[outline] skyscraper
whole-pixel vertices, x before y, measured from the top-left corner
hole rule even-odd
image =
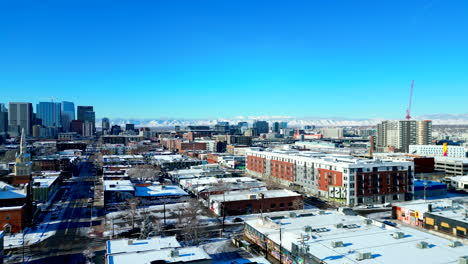
[[[94,111],[93,106],[77,106],[77,120],[84,121],[88,121],[90,120],[85,120],[85,113],[88,112],[92,112]]]
[[[61,116],[62,126],[62,130],[66,132],[70,132],[70,125],[72,120],[75,120],[75,107],[73,102],[62,101],[61,106]]]
[[[103,131],[107,131],[107,133],[110,129],[110,122],[108,118],[103,118],[102,121],[102,129]]]
[[[272,126],[272,132],[275,133],[279,133],[280,131],[280,123],[278,122],[274,122]]]
[[[93,134],[95,130],[95,113],[93,109],[93,106],[78,106],[77,109],[77,120],[91,123]]]
[[[418,141],[417,144],[420,145],[428,145],[432,143],[432,121],[430,120],[424,120],[422,121],[418,121],[418,128],[417,137]]]
[[[256,121],[253,123],[253,127],[257,132],[259,134],[264,133],[268,133],[269,131],[269,126],[268,122],[264,121]]]
[[[407,120],[401,120],[399,121],[384,121],[377,125],[377,146],[380,150],[384,150],[389,147],[393,147],[397,150],[408,153],[410,145],[423,144],[430,144],[432,137],[432,123],[428,120],[423,121]]]
[[[36,111],[36,118],[38,118],[42,120],[42,125],[46,127],[61,128],[62,125],[61,120],[61,105],[60,103],[50,102],[40,102],[37,104]]]
[[[0,103],[0,138],[1,136],[5,137],[8,133],[8,113],[7,109],[3,103]]]
[[[9,133],[11,137],[16,137],[20,136],[20,132],[23,128],[26,136],[31,135],[32,131],[33,108],[31,103],[19,102],[10,102],[9,105],[8,119],[9,125]]]

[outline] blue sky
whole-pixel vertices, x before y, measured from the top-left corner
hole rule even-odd
[[[173,117],[178,118],[216,118],[254,115],[309,116],[361,118],[404,118],[407,105],[411,80],[415,80],[413,116],[438,113],[467,114],[468,79],[468,1],[369,1],[329,0],[303,1],[181,1],[175,0],[159,1],[11,1],[0,1],[0,102],[17,101],[37,102],[51,96],[73,101],[78,105],[94,105],[98,116],[137,118]]]

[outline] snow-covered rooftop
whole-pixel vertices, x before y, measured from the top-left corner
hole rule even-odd
[[[33,182],[32,187],[35,188],[42,188],[51,186],[58,178],[58,176],[38,176],[33,178]]]
[[[15,199],[26,198],[26,195],[24,191],[16,188],[12,186],[0,181],[0,199]]]
[[[264,199],[271,198],[287,197],[300,196],[301,194],[288,190],[284,189],[280,189],[282,190],[269,190],[260,192],[244,191],[240,191],[226,192],[223,196],[222,194],[218,195],[214,195],[210,196],[210,199],[214,201],[235,201],[244,200],[259,199],[261,198],[261,194],[264,194]],[[250,195],[255,195],[255,198],[251,198],[253,197]]]
[[[422,231],[407,227],[394,228],[375,221],[366,224],[364,217],[353,215],[345,215],[337,211],[331,211],[303,210],[295,212],[299,215],[294,217],[288,212],[268,213],[269,219],[264,220],[260,218],[246,221],[247,225],[262,233],[279,245],[281,229],[282,246],[290,252],[292,251],[292,243],[296,244],[299,248],[303,248],[325,263],[383,263],[456,263],[461,256],[467,255],[468,250],[466,245],[455,247],[449,247],[450,240]],[[359,253],[370,253],[373,258],[359,261],[357,257]],[[423,249],[417,248],[417,242],[427,242],[430,247]],[[404,237],[397,239],[392,237],[397,232],[402,232]],[[331,242],[341,241],[343,246],[333,247]],[[340,223],[344,226],[336,226]],[[306,227],[311,228],[306,231]]]
[[[109,254],[127,253],[136,252],[140,252],[152,250],[159,250],[169,248],[176,248],[181,247],[180,243],[177,240],[175,236],[170,236],[166,237],[155,237],[148,239],[140,240],[124,239],[112,240],[108,240],[106,244],[107,248],[106,253]]]
[[[179,187],[175,186],[168,186],[154,185],[150,185],[148,186],[135,186],[135,196],[145,197],[152,196],[184,196],[189,194],[183,190]]]
[[[104,180],[103,183],[104,187],[104,191],[134,191],[135,189],[133,183],[129,180]]]
[[[424,213],[428,212],[429,205],[431,205],[432,214],[464,222],[468,222],[468,218],[466,215],[468,208],[463,203],[468,203],[468,196],[463,198],[451,199],[445,199],[422,201],[424,200],[417,200],[406,202],[398,203],[394,205],[396,206],[419,212]]]
[[[151,263],[152,261],[161,260],[165,261],[167,263],[183,263],[187,262],[189,263],[197,261],[206,260],[210,260],[211,258],[202,248],[196,247],[184,247],[186,248],[168,249],[156,250],[152,251],[129,253],[125,253],[107,256],[107,263],[112,264],[144,263]]]

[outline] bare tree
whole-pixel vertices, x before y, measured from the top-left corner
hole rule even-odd
[[[16,151],[14,150],[7,150],[4,154],[0,160],[2,162],[8,163],[11,162],[15,161],[16,155]]]
[[[94,251],[90,248],[88,248],[83,251],[83,254],[86,259],[86,264],[92,264],[94,263],[93,258],[95,255]]]
[[[153,166],[151,165],[141,165],[132,168],[127,171],[128,175],[132,178],[134,178],[142,180],[154,180],[156,176],[160,171]]]
[[[136,228],[135,227],[135,220],[138,214],[138,205],[140,204],[140,200],[138,198],[132,197],[134,198],[130,198],[126,199],[125,203],[120,204],[118,207],[120,211],[129,212],[124,217],[130,220],[131,222],[132,229]]]
[[[295,199],[292,204],[292,206],[294,209],[295,210],[300,210],[304,209],[304,204],[302,199]]]

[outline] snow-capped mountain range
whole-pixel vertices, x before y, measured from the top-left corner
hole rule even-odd
[[[212,119],[172,119],[168,118],[154,119],[129,119],[121,118],[111,119],[111,124],[123,126],[128,123],[134,124],[138,127],[166,127],[196,125],[203,125],[214,126],[218,122],[228,122],[231,124],[236,124],[239,122],[247,122],[251,124],[256,120],[262,120],[272,122],[279,122],[284,121],[288,122],[288,127],[301,127],[306,125],[325,126],[373,126],[385,119],[381,118],[367,119],[331,118],[309,117],[304,117],[300,118],[287,116],[241,116],[239,117]],[[434,114],[428,115],[414,117],[415,120],[432,120],[434,125],[468,125],[468,114]],[[97,127],[101,126],[100,122],[97,122]]]

